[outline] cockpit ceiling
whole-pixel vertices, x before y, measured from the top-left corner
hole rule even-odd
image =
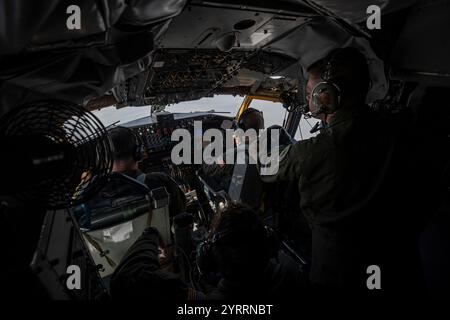
[[[369,100],[381,99],[385,94],[387,87],[382,63],[373,52],[368,41],[351,35],[333,19],[322,17],[301,16],[290,13],[274,13],[209,6],[189,5],[181,14],[173,19],[167,28],[155,40],[156,49],[149,73],[144,75],[145,83],[142,88],[142,93],[126,92],[130,87],[135,88],[141,80],[132,79],[131,83],[117,87],[114,91],[119,107],[129,105],[135,106],[152,104],[163,105],[198,99],[216,94],[230,94],[237,95],[254,94],[275,96],[286,90],[291,90],[297,86],[298,80],[309,65],[321,58],[334,48],[353,45],[360,48],[366,55],[371,66],[373,87]],[[219,43],[224,36],[232,33],[237,34],[234,44],[225,51]],[[276,80],[270,78],[278,75]]]
[[[228,94],[241,95],[260,92],[277,95],[284,90],[292,88],[297,82],[288,80],[275,81],[269,78],[296,63],[297,59],[286,54],[267,51],[263,48],[276,41],[303,24],[311,13],[299,14],[277,10],[273,12],[265,10],[235,8],[229,4],[225,8],[215,6],[212,2],[199,4],[189,4],[183,12],[172,20],[166,29],[162,30],[155,39],[155,51],[150,73],[145,76],[146,82],[142,99],[126,92],[128,86],[116,88],[114,92],[121,105],[171,104],[186,100],[193,100],[216,94]],[[125,96],[128,100],[123,102]]]
[[[369,43],[363,40],[357,40],[332,19],[315,16],[308,12],[271,11],[251,8],[219,7],[207,3],[197,4],[193,3],[186,7],[182,13],[173,19],[167,27],[159,33],[155,40],[156,48],[150,70],[115,88],[114,93],[118,101],[118,107],[129,105],[135,106],[152,104],[159,105],[171,104],[219,94],[245,95],[250,94],[279,95],[281,92],[295,88],[304,68],[319,59],[329,51],[338,46],[355,45],[360,47],[376,65],[374,79],[376,93],[374,98],[381,98],[386,90],[383,67],[371,50]],[[275,81],[271,76],[279,76]],[[139,86],[142,92],[136,92]],[[231,34],[231,40],[227,39]]]
[[[278,38],[288,31],[293,29],[302,24],[308,16],[288,13],[277,13],[263,12],[255,10],[246,10],[195,5],[189,5],[180,15],[173,19],[167,30],[160,38],[156,40],[156,46],[160,48],[184,48],[207,49],[216,49],[219,41],[228,35],[236,34],[236,47],[245,50],[252,50],[261,48]]]
[[[0,114],[16,106],[36,99],[57,98],[83,104],[104,97],[108,104],[115,102],[120,106],[138,106],[150,103],[167,104],[219,94],[275,94],[293,88],[305,67],[338,46],[357,45],[375,67],[372,81],[377,92],[374,97],[382,96],[385,84],[383,65],[374,53],[368,41],[352,28],[366,16],[366,7],[371,4],[380,5],[383,14],[412,5],[414,1],[369,0],[352,0],[343,2],[335,0],[286,0],[272,1],[250,0],[200,1],[170,0],[164,2],[159,0],[137,1],[113,0],[94,5],[88,0],[80,0],[78,4],[89,15],[84,16],[83,28],[77,31],[63,29],[67,16],[65,2],[61,0],[52,0],[53,6],[24,5],[24,0],[15,0],[15,13],[5,14],[10,8],[0,5],[0,17],[4,18],[7,28],[0,31],[0,59],[2,66],[0,73]],[[275,75],[282,78],[276,81],[269,77]]]
[[[286,0],[286,2],[295,4],[307,2],[319,10],[341,19],[345,20],[351,23],[359,23],[364,22],[367,18],[367,8],[372,5],[376,5],[379,6],[383,15],[404,9],[413,5],[419,1],[417,0],[344,0],[346,1],[338,0]]]

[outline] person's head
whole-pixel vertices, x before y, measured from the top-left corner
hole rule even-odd
[[[370,85],[370,75],[366,59],[363,54],[353,47],[347,47],[334,50],[324,58],[314,63],[307,69],[308,75],[308,81],[306,87],[306,95],[311,113],[317,118],[328,122],[333,114],[341,109],[364,104]],[[337,110],[321,112],[317,107],[312,96],[315,87],[321,82],[327,79],[327,74],[330,81],[336,85],[339,89],[340,97]],[[326,90],[317,97],[321,105],[328,106],[332,103],[333,97]]]
[[[257,133],[260,130],[264,129],[264,118],[262,112],[254,108],[247,108],[247,109],[243,111],[239,118],[238,124],[239,128],[243,129],[244,131],[250,129],[254,129]]]
[[[120,172],[132,170],[136,170],[138,167],[138,162],[142,159],[143,148],[142,143],[140,139],[131,129],[124,127],[119,126],[112,129],[108,132],[113,148],[114,163],[113,167],[113,171]]]
[[[237,122],[237,129],[241,129],[244,132],[251,136],[247,137],[243,136],[242,137],[240,132],[235,135],[235,141],[238,146],[244,143],[252,143],[253,139],[248,137],[254,137],[256,139],[259,134],[259,130],[264,129],[264,118],[262,112],[256,109],[252,108],[248,108],[243,111],[239,118]],[[254,131],[252,134],[252,129]]]
[[[227,279],[236,280],[247,278],[253,275],[260,275],[265,269],[270,259],[275,256],[279,248],[279,244],[273,234],[268,231],[254,210],[242,205],[233,204],[228,207],[213,223],[210,241],[214,242],[211,249],[213,258],[219,272]]]

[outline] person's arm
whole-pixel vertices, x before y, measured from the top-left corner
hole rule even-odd
[[[202,299],[203,295],[193,289],[188,287],[176,274],[169,272],[160,268],[160,264],[158,258],[158,251],[160,235],[157,229],[149,226],[144,232],[129,249],[112,276],[110,291],[113,299],[142,299],[149,300],[153,299],[162,300],[168,299],[175,300],[187,300]]]
[[[272,150],[272,159],[271,164],[272,166],[278,162],[278,168],[273,169],[275,173],[268,175],[261,174],[261,179],[265,182],[288,181],[299,179],[304,169],[305,163],[310,156],[311,149],[316,142],[314,137],[311,139],[303,140],[287,146],[283,148],[276,148]]]
[[[115,271],[114,275],[121,273],[132,273],[143,266],[151,270],[156,270],[160,267],[158,257],[158,251],[160,235],[158,230],[153,227],[147,227],[143,233],[127,251],[116,270]]]
[[[233,164],[225,164],[222,160],[222,162],[210,164],[202,164],[202,175],[208,178],[206,183],[212,182],[211,186],[215,191],[219,191],[223,190],[226,192],[228,191],[231,179],[233,174],[234,166]],[[227,152],[234,152],[234,150],[230,150],[232,151]]]

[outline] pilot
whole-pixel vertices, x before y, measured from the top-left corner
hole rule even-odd
[[[252,299],[265,298],[281,299],[298,290],[302,283],[302,274],[301,270],[290,257],[280,252],[280,243],[274,233],[265,226],[255,211],[245,206],[237,204],[230,204],[214,222],[208,239],[199,245],[197,252],[197,263],[200,273],[206,277],[211,273],[220,275],[220,279],[217,285],[211,292],[207,293],[207,298],[215,300],[240,299],[252,297]]]
[[[227,191],[233,174],[234,166],[231,164],[227,164],[223,162],[218,163],[210,165],[203,165],[202,170],[204,175],[207,176],[214,181],[217,191],[223,190]],[[264,129],[264,118],[262,112],[254,108],[248,108],[243,111],[235,125],[235,129],[240,129],[244,131],[254,129],[258,135],[259,130]],[[234,159],[237,159],[237,148],[248,148],[248,140],[242,142],[238,135],[235,138],[235,143],[236,147],[230,150],[226,150],[223,156],[223,161],[226,159],[226,153],[231,152],[235,152]]]
[[[164,173],[160,172],[144,173],[139,170],[138,165],[144,155],[143,145],[140,137],[129,128],[117,126],[109,131],[109,136],[113,146],[114,157],[113,172],[119,172],[127,175],[147,185],[150,190],[161,187],[165,187],[170,196],[169,209],[171,217],[186,211],[186,199],[184,194],[173,179]]]
[[[412,158],[407,159],[400,150],[401,135],[391,121],[383,118],[370,109],[365,103],[370,84],[369,69],[365,58],[356,48],[342,48],[334,51],[308,68],[308,79],[306,93],[311,114],[327,124],[326,128],[316,137],[294,143],[281,150],[279,156],[279,170],[275,175],[262,177],[266,182],[281,181],[297,181],[300,198],[300,208],[311,229],[312,236],[310,273],[309,278],[312,287],[322,293],[337,290],[341,292],[357,292],[380,288],[386,292],[407,291],[411,288],[420,288],[421,276],[416,243],[418,236],[416,221],[420,220],[414,210],[414,199],[407,199],[405,190],[414,188],[406,182],[411,180],[401,165],[410,162]],[[369,278],[374,271],[379,273]]]
[[[264,129],[264,119],[263,114],[261,111],[254,108],[248,107],[250,108],[245,109],[240,116],[239,119],[236,124],[236,129],[241,129],[244,131],[251,129],[255,130],[258,134],[260,130]],[[239,141],[238,140],[237,144],[243,143]]]
[[[162,268],[170,261],[169,252],[160,248],[168,249],[162,241],[159,231],[155,227],[148,226],[138,240],[130,247],[113,274],[110,284],[111,295],[113,299],[171,299],[180,300],[197,299],[202,294],[190,288],[176,275]],[[164,186],[170,195],[169,209],[171,218],[186,211],[186,199],[184,194],[173,179],[163,173],[152,173],[144,174],[138,168],[138,163],[142,160],[144,151],[141,140],[131,129],[124,127],[115,127],[109,131],[109,136],[113,146],[114,157],[113,172],[119,172],[127,175],[147,185],[149,189],[153,189]]]

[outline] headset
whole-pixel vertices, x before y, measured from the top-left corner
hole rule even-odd
[[[144,144],[141,138],[136,132],[131,129],[127,128],[133,135],[135,139],[135,147],[133,151],[133,159],[137,162],[141,161],[144,158],[145,152]]]
[[[250,107],[243,111],[235,125],[236,129],[241,129],[245,132],[248,128],[246,122],[247,122],[246,120],[247,116],[253,113],[259,113],[262,117],[263,115],[262,111],[258,110]]]
[[[213,234],[207,239],[200,243],[197,248],[196,255],[196,263],[200,275],[204,275],[210,272],[218,272],[219,267],[217,261],[217,246],[220,241],[226,237],[231,236],[234,232],[228,229],[224,230]],[[265,237],[264,242],[260,244],[266,248],[265,253],[265,258],[270,259],[277,255],[281,244],[275,232],[270,228],[266,226],[262,226],[264,229]]]
[[[144,157],[145,153],[145,150],[143,142],[141,138],[136,132],[129,128],[127,127],[119,126],[112,129],[127,130],[133,136],[135,141],[134,146],[132,151],[132,155],[133,159],[137,162],[141,161]]]
[[[312,101],[317,111],[316,110],[315,114],[328,114],[333,113],[340,108],[342,93],[340,88],[336,82],[333,74],[334,64],[334,58],[336,53],[332,53],[326,60],[325,69],[321,75],[322,81],[315,85],[312,91]],[[324,104],[320,96],[326,92],[330,100],[329,104]]]

